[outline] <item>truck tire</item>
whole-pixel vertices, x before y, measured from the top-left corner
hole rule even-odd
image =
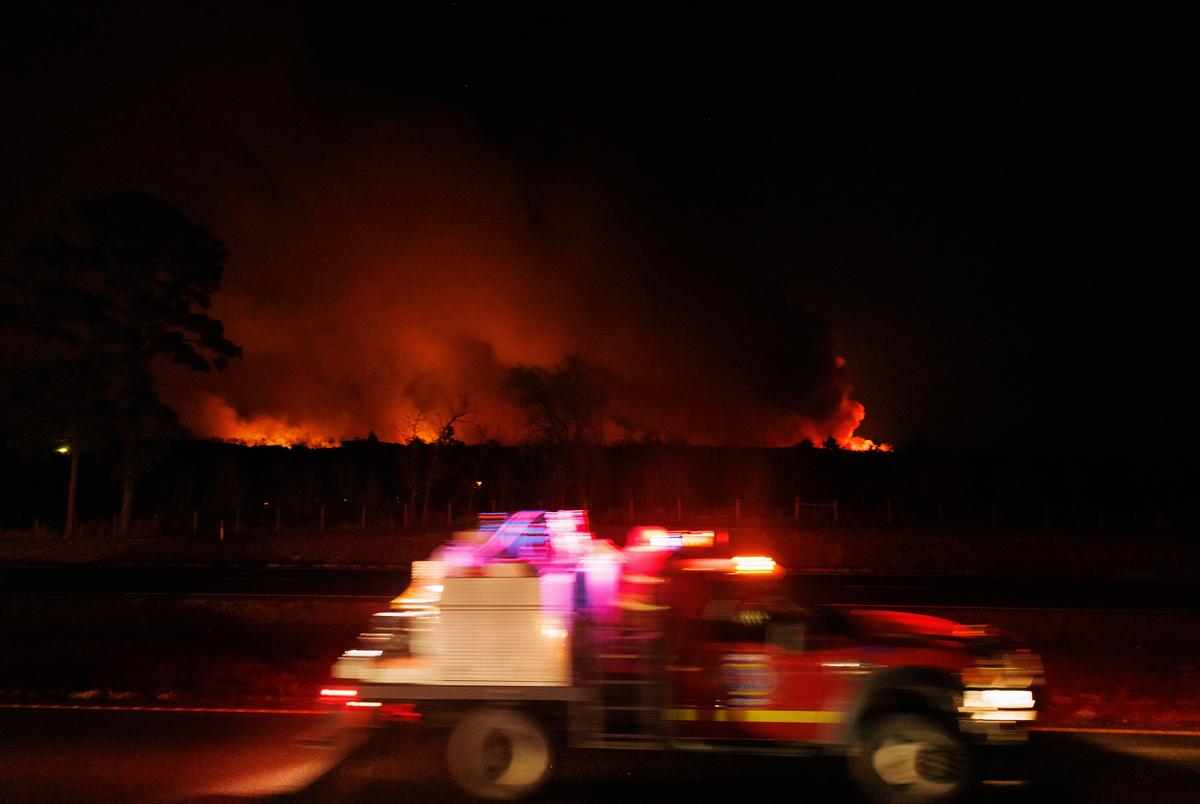
[[[849,756],[849,768],[852,779],[871,800],[887,804],[915,804],[919,802],[944,802],[954,800],[965,794],[972,784],[973,771],[970,750],[959,735],[935,719],[924,715],[883,715],[867,725],[862,739]]]
[[[488,800],[513,800],[532,793],[547,779],[552,765],[552,753],[549,739],[537,719],[521,710],[488,707],[471,710],[456,723],[447,741],[446,760],[450,775],[462,790],[475,797]]]

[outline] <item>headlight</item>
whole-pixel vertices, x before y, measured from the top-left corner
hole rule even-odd
[[[1035,704],[1032,691],[1027,689],[969,689],[964,692],[963,699],[963,709],[1032,709]]]

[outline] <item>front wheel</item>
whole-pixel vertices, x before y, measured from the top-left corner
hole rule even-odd
[[[533,716],[518,710],[489,707],[471,710],[454,726],[447,743],[446,759],[448,769],[455,782],[469,795],[488,800],[513,800],[529,794],[542,784],[548,776],[552,765],[552,751],[544,729]]]
[[[953,800],[964,794],[971,784],[973,770],[970,751],[960,736],[934,719],[917,715],[890,715],[879,718],[867,726],[863,739],[849,757],[850,775],[863,792],[874,801],[889,804],[915,804],[919,802],[944,802]]]

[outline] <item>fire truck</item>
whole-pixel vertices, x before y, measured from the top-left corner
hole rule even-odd
[[[726,533],[635,528],[622,547],[593,535],[585,511],[523,511],[510,515],[482,515],[479,531],[463,532],[412,568],[410,584],[336,662],[320,698],[342,722],[414,723],[443,736],[448,774],[469,795],[492,800],[521,798],[545,783],[557,754],[572,747],[784,754],[840,753],[846,757],[850,776],[870,800],[941,801],[959,797],[971,786],[980,745],[1024,740],[1044,676],[1040,660],[1011,635],[921,614],[805,604],[782,568],[766,555],[729,555]]]

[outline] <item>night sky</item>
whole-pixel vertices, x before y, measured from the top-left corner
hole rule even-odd
[[[1195,367],[1196,65],[1182,27],[1009,20],[919,36],[756,12],[720,19],[677,8],[650,16],[607,5],[578,7],[568,16],[504,16],[450,3],[387,11],[343,4],[252,9],[121,4],[116,10],[57,8],[7,20],[0,35],[2,256],[7,262],[71,200],[120,188],[153,192],[211,228],[232,252],[213,310],[246,354],[224,374],[198,377],[163,371],[163,393],[199,435],[402,438],[414,411],[468,395],[485,436],[519,439],[520,421],[499,390],[505,370],[518,363],[549,365],[574,352],[601,368],[612,392],[610,437],[649,431],[695,443],[773,444],[848,435],[863,404],[859,436],[903,445],[918,436],[957,448],[1070,448],[1081,443],[1170,446],[1189,439],[1196,410],[1184,389]]]

